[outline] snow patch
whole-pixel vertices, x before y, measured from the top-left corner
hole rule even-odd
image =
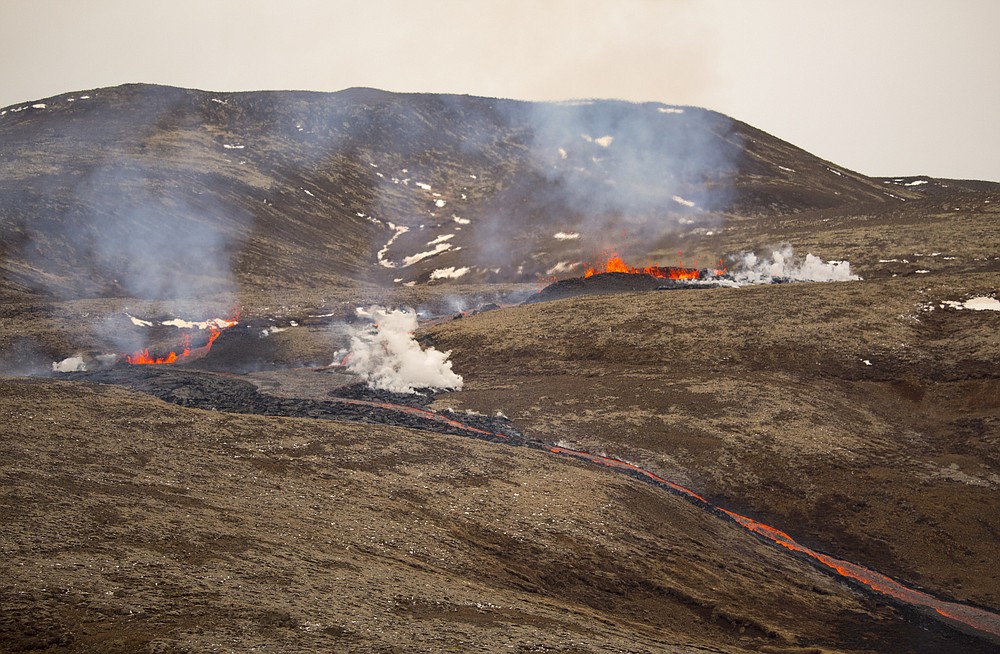
[[[126,313],[125,315],[129,318],[133,325],[141,327],[153,327],[153,322],[140,319]]]
[[[246,145],[238,144],[223,144],[224,149],[244,149]]]
[[[603,147],[609,147],[613,141],[613,137],[609,135],[604,136],[595,138],[587,134],[581,134],[581,138],[588,142],[597,144]]]
[[[44,103],[39,103],[31,105],[31,108],[36,109],[46,109],[47,107],[48,106]]]
[[[427,245],[431,246],[439,244],[447,241],[454,238],[455,234],[446,234],[437,237],[431,241],[427,242]]]
[[[302,189],[306,194],[312,197],[316,197],[313,193],[306,189]]]
[[[420,188],[424,190],[429,191],[432,189],[432,185],[420,182],[415,182],[415,185]]]
[[[658,107],[658,112],[666,114],[683,114],[685,109],[675,107]]]
[[[926,180],[916,180],[911,182],[904,184],[904,186],[912,187],[926,184],[929,182]]]
[[[235,323],[224,319],[218,318],[197,322],[188,321],[176,318],[159,323],[164,326],[173,326],[182,329],[195,329],[204,330],[212,328],[219,329],[223,329],[230,326]]]
[[[957,310],[990,311],[1000,311],[1000,299],[983,296],[968,299],[963,302],[953,301],[941,301],[941,308],[949,308]]]
[[[430,275],[430,280],[443,279],[456,279],[464,275],[470,271],[470,267],[463,267],[457,268],[453,266],[448,268],[436,269]]]
[[[439,208],[443,208],[447,203],[444,199],[439,199],[435,201],[435,205]]]
[[[695,202],[687,200],[682,197],[678,195],[672,196],[672,200],[684,206],[689,207],[695,207]]]
[[[471,220],[460,217],[456,215],[453,215],[453,221],[460,225],[467,225],[471,223]]]
[[[561,231],[556,233],[553,237],[558,240],[562,241],[569,240],[576,240],[580,238],[580,234],[577,232],[565,232]]]
[[[568,156],[568,152],[563,148],[562,147],[558,148],[558,153],[561,159],[565,160]]]
[[[377,254],[378,263],[382,266],[388,268],[395,268],[396,266],[395,262],[390,261],[385,258],[389,250],[396,240],[403,234],[409,231],[409,228],[405,226],[397,226],[393,223],[389,222],[388,225],[394,232],[383,247]]]
[[[433,250],[418,253],[404,258],[402,263],[402,267],[407,267],[426,259],[442,253],[452,248],[450,243],[441,242],[437,244]]]
[[[572,271],[580,266],[582,262],[559,262],[546,271],[546,275],[550,275],[549,276]]]

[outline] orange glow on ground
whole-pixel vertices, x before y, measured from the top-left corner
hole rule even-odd
[[[622,273],[647,275],[662,279],[681,280],[695,280],[701,278],[701,271],[695,268],[675,267],[663,267],[651,265],[643,267],[634,267],[626,264],[618,254],[614,254],[601,266],[589,267],[586,271],[584,277],[590,277],[597,274],[608,273]]]
[[[182,336],[183,349],[179,353],[172,351],[161,357],[153,357],[147,348],[125,356],[127,363],[134,365],[156,365],[171,364],[201,357],[208,353],[216,339],[221,335],[222,331],[236,324],[238,320],[238,314],[231,319],[216,321],[208,326],[209,335],[206,344],[196,347],[190,347],[190,335],[186,333]]]

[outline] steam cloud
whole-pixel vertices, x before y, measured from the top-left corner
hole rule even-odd
[[[815,282],[854,281],[861,279],[858,275],[851,273],[850,263],[846,261],[824,261],[810,253],[802,260],[796,258],[792,246],[786,243],[771,253],[770,257],[758,257],[754,252],[742,252],[732,273],[733,280],[739,284],[764,284],[779,281],[811,281]]]
[[[462,377],[452,371],[452,364],[448,359],[450,351],[441,352],[432,347],[423,350],[411,334],[417,327],[416,312],[373,307],[367,310],[357,309],[358,315],[372,320],[374,324],[356,329],[351,336],[350,348],[346,355],[346,368],[364,378],[371,387],[401,393],[414,393],[419,388],[461,390],[463,383]]]

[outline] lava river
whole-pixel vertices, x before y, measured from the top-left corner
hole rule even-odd
[[[869,568],[819,552],[800,544],[784,531],[713,504],[697,493],[641,467],[622,460],[555,445],[547,445],[519,436],[498,433],[466,424],[456,419],[428,409],[398,404],[346,398],[335,400],[344,403],[370,406],[416,416],[455,428],[475,438],[544,450],[609,468],[683,497],[704,509],[732,521],[769,542],[805,557],[820,568],[933,618],[940,620],[961,631],[1000,643],[1000,615],[969,605],[944,600],[905,585]]]

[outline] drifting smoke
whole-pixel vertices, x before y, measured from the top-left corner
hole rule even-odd
[[[792,246],[786,243],[779,249],[772,251],[770,257],[759,257],[752,252],[744,252],[738,255],[738,261],[732,272],[732,279],[739,284],[764,284],[779,281],[803,281],[823,282],[860,280],[859,276],[851,273],[849,261],[824,261],[810,253],[802,260],[796,258]]]
[[[351,337],[350,350],[346,353],[344,365],[351,371],[365,379],[370,387],[401,393],[414,393],[419,388],[461,390],[463,383],[462,377],[452,371],[452,363],[447,360],[451,351],[441,352],[432,347],[423,350],[411,334],[417,327],[417,315],[413,312],[373,307],[367,310],[357,309],[358,315],[372,320],[373,324],[355,330]]]

